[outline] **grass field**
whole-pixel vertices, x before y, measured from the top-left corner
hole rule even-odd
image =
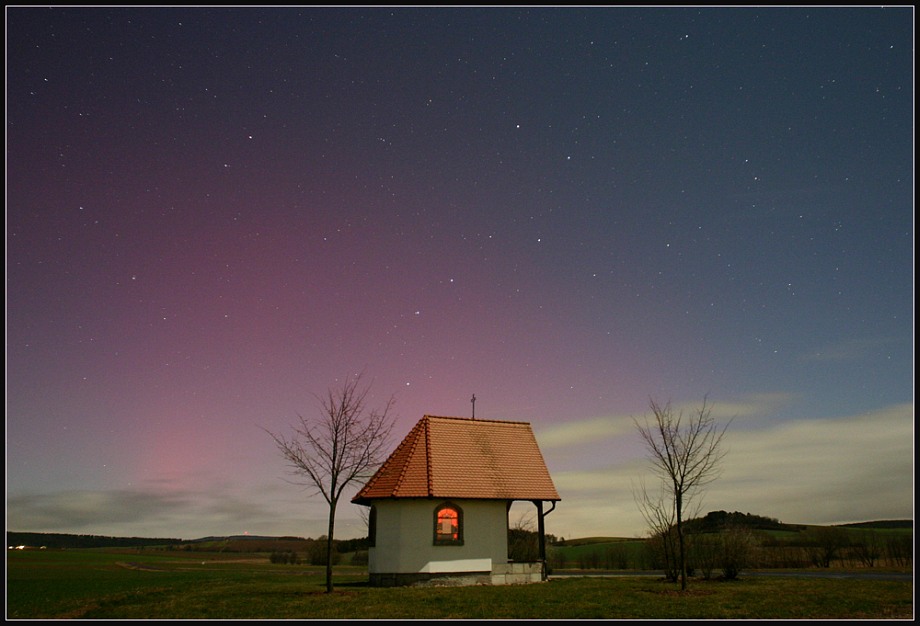
[[[883,528],[853,528],[798,525],[798,530],[756,530],[751,535],[753,543],[746,559],[746,567],[767,569],[808,567],[816,565],[826,557],[834,567],[863,567],[870,554],[874,554],[873,566],[910,567],[912,563],[913,545],[913,527]],[[549,546],[548,559],[550,566],[556,569],[572,568],[585,569],[655,569],[660,567],[649,550],[645,539],[604,537],[588,537]],[[698,535],[691,535],[690,565],[693,565],[692,539]],[[826,551],[829,544],[834,544],[831,557]],[[821,535],[828,531],[834,535]]]
[[[654,577],[578,578],[556,579],[540,584],[501,587],[369,588],[365,567],[336,566],[335,593],[325,594],[322,567],[271,564],[265,554],[231,554],[122,550],[35,550],[7,552],[7,619],[451,619],[675,619],[909,619],[913,617],[913,584],[909,582],[822,578],[818,579],[750,577],[731,582],[693,580],[687,593]]]

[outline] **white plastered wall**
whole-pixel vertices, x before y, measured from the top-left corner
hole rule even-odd
[[[507,563],[507,501],[453,499],[449,501],[463,510],[463,546],[433,546],[434,510],[446,501],[435,499],[376,500],[376,543],[369,551],[369,574],[491,571],[494,565]]]

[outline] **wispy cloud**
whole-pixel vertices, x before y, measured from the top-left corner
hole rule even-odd
[[[796,523],[838,523],[890,517],[911,518],[913,513],[913,404],[901,404],[858,415],[767,423],[757,428],[749,421],[746,428],[729,428],[724,441],[726,454],[720,478],[710,485],[699,502],[703,511],[725,509],[765,515]],[[552,533],[564,533],[571,529],[590,534],[636,536],[644,534],[644,523],[633,498],[634,485],[653,478],[643,458],[633,457],[593,470],[553,473],[553,478],[562,499],[553,520],[547,519]],[[769,395],[733,405],[727,414],[751,415],[785,399],[782,394]]]
[[[729,453],[726,457],[723,478],[713,485],[712,496],[726,503],[734,502],[750,508],[768,504],[773,509],[764,513],[783,517],[790,521],[828,523],[894,516],[911,518],[913,494],[913,404],[899,404],[865,414],[815,420],[800,420],[783,423],[773,427],[726,437]]]
[[[586,442],[592,442],[602,439],[609,439],[621,436],[630,432],[635,428],[631,416],[606,416],[573,422],[541,429],[536,433],[541,449],[548,449],[567,446],[577,446]]]
[[[834,523],[880,518],[907,518],[913,515],[913,403],[893,405],[869,413],[819,419],[777,421],[752,419],[770,414],[792,399],[784,394],[762,394],[734,402],[714,404],[713,415],[720,421],[736,417],[725,438],[725,457],[722,474],[704,493],[701,512],[722,509],[761,514],[796,523]],[[71,491],[39,494],[9,493],[7,500],[7,523],[10,530],[185,538],[249,532],[260,534],[319,536],[326,532],[326,503],[283,481],[253,484],[232,484],[215,477],[184,490],[172,481],[150,482],[136,489]],[[551,428],[536,433],[562,500],[547,520],[547,531],[561,536],[644,536],[646,527],[632,495],[636,485],[653,479],[640,445],[598,457],[596,469],[553,470],[552,459],[592,442],[635,437],[635,426],[629,416],[609,416]],[[356,507],[345,505],[337,517],[337,535],[344,538],[363,536],[366,530]],[[687,411],[700,406],[690,403],[673,407]]]
[[[147,488],[143,489],[63,491],[51,493],[9,495],[7,501],[7,523],[10,530],[176,538],[187,539],[204,536],[241,534],[251,529],[259,534],[318,536],[326,532],[327,510],[323,502],[304,497],[289,486],[261,485],[231,489],[180,490]],[[352,528],[349,523],[343,521],[342,528]]]
[[[636,435],[635,420],[642,424],[647,412],[634,415],[615,415],[595,417],[540,429],[536,434],[541,449],[545,450],[615,439]],[[748,396],[739,400],[724,402],[710,402],[711,416],[718,421],[724,422],[730,419],[742,420],[773,414],[793,400],[796,396],[786,393],[761,393]],[[702,399],[672,404],[672,410],[689,415],[698,410],[702,404]]]
[[[863,338],[859,339],[851,339],[828,345],[822,349],[802,355],[801,360],[815,362],[831,362],[854,361],[865,358],[875,352],[889,349],[893,346],[897,345],[898,341],[891,338]]]
[[[11,529],[21,529],[89,528],[102,522],[107,525],[137,522],[144,519],[154,522],[177,511],[195,510],[197,506],[190,494],[177,494],[123,490],[107,491],[69,491],[46,494],[29,494],[8,496],[8,524]]]

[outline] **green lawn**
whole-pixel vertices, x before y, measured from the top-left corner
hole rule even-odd
[[[541,584],[502,587],[368,588],[365,568],[336,567],[336,592],[325,594],[322,567],[271,564],[265,555],[128,551],[69,550],[65,551],[10,551],[7,555],[7,618],[160,619],[600,619],[905,619],[913,617],[913,582],[754,577],[729,582],[693,580],[686,594],[654,577],[586,578],[555,579]]]

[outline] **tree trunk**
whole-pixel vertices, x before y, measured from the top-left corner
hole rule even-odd
[[[330,503],[327,538],[326,561],[326,593],[330,593],[333,591],[332,568],[332,560],[333,542],[334,526],[335,512],[336,508],[335,503]]]
[[[687,589],[687,576],[686,555],[682,522],[682,498],[679,491],[676,501],[676,522],[678,538],[679,552],[680,582],[682,592]]]

